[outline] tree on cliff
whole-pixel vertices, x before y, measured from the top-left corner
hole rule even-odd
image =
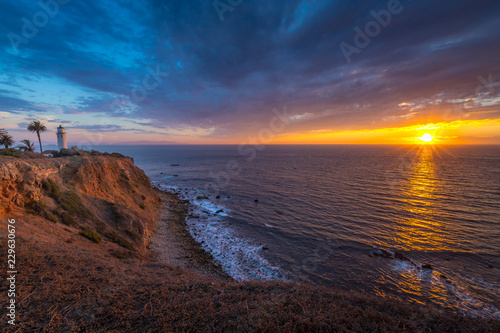
[[[33,152],[34,152],[35,148],[34,147],[34,143],[29,140],[26,139],[21,141],[22,145],[19,145],[18,148],[24,151]]]
[[[47,130],[46,126],[39,121],[33,121],[27,126],[28,131],[32,132],[36,132],[39,140],[40,147],[40,151],[41,153],[43,152],[41,140],[40,136],[40,132],[44,132]]]
[[[12,136],[6,132],[4,132],[0,134],[0,144],[5,146],[6,150],[7,149],[14,144],[14,141]]]

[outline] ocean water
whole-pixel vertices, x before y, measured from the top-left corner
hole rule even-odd
[[[98,150],[112,152],[116,151],[132,157],[158,187],[172,191],[191,201],[191,211],[187,222],[190,233],[223,265],[225,270],[237,280],[261,279],[266,280],[277,279],[307,282],[402,299],[411,302],[455,309],[474,316],[500,317],[500,146],[372,146],[341,145],[323,146],[269,146],[256,147],[219,146],[101,146]],[[433,269],[422,268],[429,264]]]

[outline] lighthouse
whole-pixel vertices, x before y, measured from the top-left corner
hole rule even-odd
[[[59,150],[63,149],[67,149],[66,134],[66,133],[61,124],[57,129],[57,140],[58,148]]]

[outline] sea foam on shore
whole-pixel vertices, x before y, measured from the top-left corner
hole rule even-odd
[[[186,189],[175,186],[170,186],[157,182],[153,182],[159,189],[173,192],[178,195],[181,199],[189,200],[190,206],[190,213],[186,220],[187,229],[194,239],[200,244],[203,249],[211,254],[217,262],[221,264],[225,272],[238,281],[250,280],[254,279],[263,280],[286,280],[286,277],[279,267],[273,264],[264,256],[262,246],[253,243],[249,240],[242,237],[224,220],[231,212],[221,203],[215,203],[211,201],[201,193],[193,189]]]

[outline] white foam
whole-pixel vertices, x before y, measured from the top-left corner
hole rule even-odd
[[[197,200],[193,200],[193,204],[198,207],[198,209],[207,214],[217,214],[221,216],[227,216],[227,214],[228,210],[224,210],[224,208],[220,206],[216,205],[210,201],[206,199],[195,199]]]
[[[425,269],[421,269],[421,264],[416,263],[417,267],[408,261],[407,260],[394,260],[393,269],[396,271],[407,273],[423,282],[434,284],[446,288],[450,294],[454,296],[454,300],[458,309],[464,313],[473,316],[487,317],[500,319],[500,311],[494,306],[486,303],[470,295],[467,291],[465,287],[461,285],[458,281],[445,279],[441,278],[439,273],[435,271],[430,271]],[[470,281],[474,279],[467,279]]]
[[[180,189],[178,186],[162,184],[161,182],[157,181],[151,181],[153,187],[158,188],[162,190],[176,191],[174,192],[176,192],[180,190]]]
[[[196,241],[201,244],[202,248],[213,256],[216,261],[220,263],[225,272],[238,281],[255,279],[264,280],[286,280],[279,267],[274,266],[269,260],[264,257],[262,247],[238,235],[236,231],[224,221],[224,217],[227,217],[231,211],[222,205],[223,201],[217,198],[217,203],[213,202],[208,199],[203,199],[203,194],[193,189],[187,189],[174,186],[169,186],[155,182],[160,189],[171,190],[175,191],[183,199],[191,200],[191,213],[186,221],[187,229]]]
[[[243,280],[258,279],[263,280],[284,279],[278,268],[273,266],[269,261],[265,259],[261,253],[261,246],[254,245],[242,238],[235,235],[236,232],[222,222],[211,219],[203,221],[198,221],[198,219],[189,219],[187,224],[190,232],[197,241],[202,244],[203,248],[212,254],[217,261],[220,262],[225,271],[237,280]]]
[[[493,318],[500,319],[500,311],[494,306],[486,303],[471,296],[464,287],[458,284],[446,284],[449,290],[456,298],[459,305],[458,308],[463,312],[475,316],[489,317]]]

